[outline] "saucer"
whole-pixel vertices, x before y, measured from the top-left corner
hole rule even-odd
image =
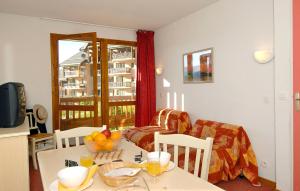
[[[51,183],[50,188],[49,186],[50,191],[58,191],[58,179],[55,180],[55,181]],[[93,179],[91,179],[88,184],[84,187],[80,189],[77,190],[80,191],[81,191],[89,187],[93,184]]]
[[[175,163],[171,161],[170,160],[167,168],[165,171],[166,172],[173,170],[175,167]],[[144,161],[139,164],[143,164],[147,162],[147,160],[144,160]],[[143,168],[143,170],[146,170],[146,168]]]

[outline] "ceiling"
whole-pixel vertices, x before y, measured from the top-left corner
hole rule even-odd
[[[217,1],[218,0],[47,0],[0,0],[0,12],[10,13],[14,14],[47,18],[79,22],[94,24],[99,25],[103,25],[133,29],[144,29],[153,30],[177,20]]]

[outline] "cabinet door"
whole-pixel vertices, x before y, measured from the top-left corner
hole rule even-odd
[[[28,149],[28,143],[27,136],[25,135],[23,136],[15,136],[3,138],[0,138],[1,161],[0,166],[0,191],[29,191],[29,172]]]

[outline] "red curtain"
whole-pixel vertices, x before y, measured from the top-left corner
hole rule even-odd
[[[135,126],[138,127],[149,125],[150,122],[156,111],[156,103],[155,70],[154,45],[154,31],[146,31],[138,30],[137,33],[137,84],[136,91],[137,89],[136,96],[136,111]]]

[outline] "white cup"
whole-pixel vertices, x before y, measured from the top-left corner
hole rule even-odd
[[[168,164],[170,160],[171,154],[167,152],[163,152],[155,151],[156,152],[151,152],[147,154],[147,158],[148,162],[159,161],[161,166],[164,166]]]
[[[160,165],[164,167],[165,166],[169,163],[171,155],[170,153],[166,152],[161,152],[160,155]]]

